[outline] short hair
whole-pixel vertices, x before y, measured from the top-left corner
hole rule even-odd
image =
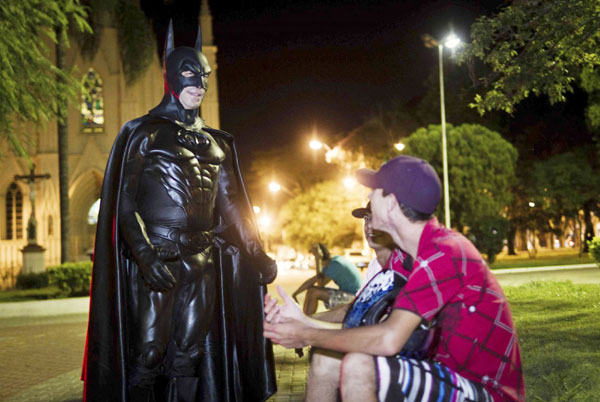
[[[418,211],[404,204],[396,199],[397,202],[402,212],[406,217],[409,221],[415,223],[415,222],[426,221],[430,220],[433,216],[433,213],[429,214]],[[382,189],[383,196],[388,196],[386,195],[392,194],[384,189]]]
[[[331,255],[326,245],[322,243],[317,243],[317,247],[318,246],[320,250],[324,260],[327,260],[331,258]]]

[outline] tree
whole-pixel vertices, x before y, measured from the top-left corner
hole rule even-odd
[[[517,150],[498,134],[480,125],[464,124],[456,127],[447,124],[447,141],[451,222],[461,232],[465,226],[470,226],[480,219],[501,214],[511,201],[512,195],[509,190],[515,179],[515,168],[517,157]],[[407,138],[405,151],[403,153],[416,156],[426,160],[433,166],[441,178],[443,174],[442,168],[441,129],[440,125],[431,125],[426,128],[420,128]],[[443,208],[438,206],[439,217],[443,215]]]
[[[153,31],[149,20],[140,7],[138,0],[80,0],[88,9],[88,22],[94,31],[80,33],[75,32],[75,36],[80,47],[82,54],[90,59],[94,57],[98,51],[104,28],[109,26],[117,28],[118,36],[118,44],[122,67],[127,85],[132,84],[141,77],[151,64],[156,46],[154,41],[148,39],[153,37]]]
[[[501,252],[504,246],[504,241],[508,234],[508,228],[509,224],[508,220],[498,215],[494,215],[496,216],[484,217],[474,222],[468,233],[475,246],[482,252],[486,254],[488,263],[493,264],[497,254]]]
[[[275,148],[253,153],[248,183],[252,195],[264,194],[270,181],[275,180],[284,185],[288,191],[295,195],[308,190],[318,182],[332,179],[341,174],[338,166],[325,163],[324,155],[316,154],[309,148],[308,143],[298,142]]]
[[[342,183],[338,181],[325,181],[316,185],[292,199],[283,207],[280,215],[285,242],[297,248],[308,250],[315,242],[322,242],[331,247],[350,247],[353,241],[362,239],[361,221],[352,217],[351,212],[355,207],[364,206],[366,192],[358,187],[351,191],[343,187]]]
[[[593,155],[589,148],[580,148],[576,150],[558,155],[536,164],[533,171],[533,182],[538,194],[543,194],[545,207],[551,215],[551,224],[556,227],[561,225],[563,217],[577,222],[580,231],[584,223],[587,228],[592,230],[588,237],[594,237],[590,216],[590,211],[598,212],[597,199],[600,192],[600,179],[590,164],[591,155]],[[580,252],[583,252],[584,243],[581,231],[578,235],[580,247]],[[584,210],[584,216],[588,222],[584,222],[579,212]]]
[[[26,145],[31,140],[22,136],[28,130],[22,130],[17,135],[13,125],[26,122],[38,125],[62,116],[60,105],[63,98],[75,100],[80,92],[80,81],[69,71],[57,68],[49,58],[48,43],[57,44],[56,27],[63,30],[71,26],[80,31],[89,31],[84,7],[76,0],[8,0],[0,2],[0,58],[2,62],[0,85],[0,137],[8,140],[15,152],[21,156],[27,156]]]
[[[567,93],[572,91],[575,83],[584,71],[592,71],[600,65],[600,57],[597,51],[597,44],[600,37],[600,4],[595,0],[524,0],[514,2],[492,17],[482,16],[471,26],[471,42],[464,50],[459,58],[464,62],[478,60],[484,63],[487,70],[482,73],[477,73],[472,69],[473,76],[479,76],[475,84],[484,86],[484,92],[476,96],[473,106],[481,113],[492,110],[502,110],[512,114],[516,104],[531,95],[547,95],[552,103],[564,101]]]

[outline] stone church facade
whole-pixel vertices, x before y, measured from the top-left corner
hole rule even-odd
[[[157,56],[144,76],[131,86],[126,86],[117,44],[117,31],[108,27],[103,33],[100,48],[93,60],[85,60],[79,53],[74,42],[67,54],[67,65],[76,66],[83,82],[91,92],[88,98],[81,97],[80,107],[70,105],[68,113],[68,145],[70,224],[70,247],[73,260],[87,260],[94,244],[97,210],[105,166],[115,137],[124,123],[144,114],[159,103],[163,95],[163,83],[162,70]],[[26,183],[15,179],[15,175],[28,175],[31,171],[25,159],[5,153],[0,174],[0,289],[13,286],[23,263],[22,248],[27,245],[27,225],[32,208],[30,200],[30,186]],[[51,178],[35,183],[35,212],[37,223],[37,242],[45,249],[44,260],[46,267],[60,263],[60,230],[58,148],[56,122],[50,122],[43,127],[26,126],[21,128],[34,132],[35,145],[31,154],[36,174],[49,174]],[[209,78],[209,89],[201,107],[201,114],[209,126],[220,127],[217,80],[216,47],[213,43],[212,21],[207,2],[203,0],[200,18],[203,34],[203,52],[207,57],[213,71]]]

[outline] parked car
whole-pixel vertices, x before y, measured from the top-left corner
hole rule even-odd
[[[372,258],[370,250],[360,249],[344,249],[344,257],[355,264],[358,268],[362,270],[367,268],[369,263]]]

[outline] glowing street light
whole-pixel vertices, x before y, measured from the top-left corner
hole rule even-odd
[[[444,41],[440,43],[427,34],[424,38],[426,48],[437,46],[439,51],[439,69],[440,91],[441,118],[442,130],[443,177],[444,189],[444,200],[445,222],[446,227],[450,228],[450,208],[449,189],[447,151],[446,126],[445,107],[443,72],[443,50],[444,46],[450,49],[455,48],[460,45],[461,41],[455,34],[451,33]]]
[[[535,207],[535,202],[530,201],[528,204],[530,208],[531,206],[531,208]]]
[[[395,144],[394,143],[394,148],[398,151],[403,151],[405,148],[405,144],[404,144],[400,142],[399,142]]]
[[[350,176],[348,176],[344,178],[343,181],[344,186],[348,189],[350,189],[354,188],[356,184],[356,180],[352,177]]]
[[[271,181],[268,186],[270,192],[271,191],[272,193],[276,193],[280,191],[281,190],[281,186],[278,182],[274,181]]]
[[[268,229],[270,226],[272,222],[271,217],[267,215],[263,214],[262,214],[259,219],[258,222],[261,228],[266,229]]]
[[[323,148],[325,144],[317,140],[314,139],[310,141],[309,145],[311,149],[315,150],[319,150]]]
[[[260,213],[261,209],[259,206],[254,205],[253,208],[254,213],[256,214]]]

